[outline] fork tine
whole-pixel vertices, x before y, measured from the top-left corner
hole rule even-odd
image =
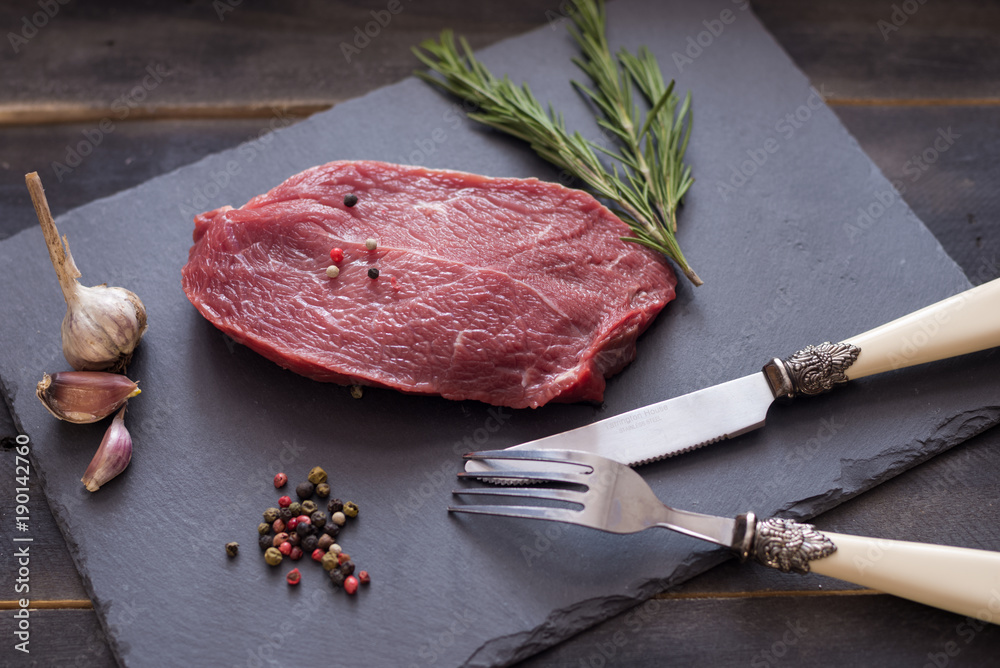
[[[580,511],[558,508],[548,508],[525,506],[479,505],[470,505],[466,506],[449,506],[448,512],[489,515],[518,518],[547,520],[575,524],[585,524],[581,520]]]
[[[508,479],[517,480],[522,479],[536,481],[560,482],[574,484],[586,485],[586,474],[551,471],[547,472],[535,471],[490,470],[478,472],[459,472],[457,477],[465,479],[483,479],[487,480],[498,479]]]
[[[593,468],[595,462],[592,454],[579,451],[567,450],[528,450],[509,449],[505,450],[491,450],[466,453],[463,458],[467,460],[517,460],[540,461],[577,464]]]
[[[532,487],[508,487],[474,488],[453,491],[453,495],[486,495],[497,496],[520,497],[544,500],[563,501],[584,505],[584,499],[585,493],[573,490],[550,489],[534,486]]]

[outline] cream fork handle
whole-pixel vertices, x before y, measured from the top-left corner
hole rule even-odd
[[[810,562],[810,568],[814,572],[868,587],[890,594],[988,622],[1000,624],[1000,552],[862,537],[821,531],[837,547],[835,553]]]

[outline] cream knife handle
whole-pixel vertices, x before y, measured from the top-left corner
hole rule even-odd
[[[822,532],[837,548],[833,554],[810,562],[810,569],[814,572],[868,587],[890,594],[981,620],[1000,624],[1000,552],[880,539]]]
[[[995,279],[844,341],[861,349],[858,357],[845,372],[848,379],[855,379],[890,370],[916,365],[1000,346],[1000,279]]]

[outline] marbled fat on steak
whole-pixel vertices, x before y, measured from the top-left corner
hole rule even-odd
[[[193,305],[221,331],[283,367],[318,381],[366,385],[514,407],[539,407],[551,401],[602,401],[606,378],[634,359],[636,338],[674,295],[675,277],[666,262],[654,252],[620,239],[629,229],[589,194],[533,179],[497,178],[383,163],[341,161],[306,170],[236,210],[228,206],[196,216],[193,246],[183,273],[183,288]],[[330,279],[326,273],[332,247],[344,249],[339,276]],[[348,193],[359,199],[353,208],[343,204]],[[377,250],[366,250],[367,238],[378,239]],[[381,270],[376,280],[368,277],[371,266]]]

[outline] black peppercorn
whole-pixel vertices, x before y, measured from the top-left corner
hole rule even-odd
[[[318,507],[316,503],[310,500],[302,501],[301,508],[302,514],[310,515],[318,510]]]
[[[316,484],[315,494],[322,498],[327,498],[331,491],[329,484],[325,483]]]
[[[340,570],[345,577],[353,574],[355,570],[355,566],[352,561],[348,560],[338,566],[338,570]]]
[[[329,521],[323,528],[323,533],[333,538],[337,538],[340,532],[341,527]]]
[[[238,552],[239,544],[236,542],[228,542],[225,546],[227,556],[232,557],[237,556]]]
[[[287,539],[289,543],[293,546],[299,546],[301,542],[301,535],[296,531],[289,534]]]
[[[279,519],[283,520],[286,523],[294,516],[291,511],[287,506],[286,508],[282,508],[279,514]]]
[[[269,524],[272,524],[275,520],[279,518],[280,514],[280,508],[268,508],[263,514],[263,520]]]
[[[344,205],[348,207],[352,207],[356,205],[358,201],[357,196],[352,193],[344,196]]]
[[[295,535],[300,537],[304,537],[308,535],[315,530],[313,528],[310,524],[304,523],[299,523],[295,529]]]
[[[265,522],[258,525],[258,532],[260,535],[264,535],[268,534],[271,530],[271,524]]]
[[[315,489],[315,485],[310,482],[302,482],[296,488],[296,493],[299,498],[305,500],[310,498],[313,496]]]
[[[259,545],[262,550],[265,550],[273,546],[273,537],[270,535],[261,535],[259,539]]]
[[[317,549],[319,540],[316,535],[310,535],[303,538],[301,544],[304,553],[308,554],[312,554],[313,551]]]
[[[331,545],[333,545],[335,542],[334,538],[324,533],[318,539],[316,547],[324,552],[328,551]]]
[[[374,280],[378,278],[380,273],[378,267],[372,267],[368,269],[367,274],[369,278]]]
[[[342,500],[334,498],[336,499],[331,499],[328,503],[327,510],[331,515],[336,512],[342,512],[344,504]]]
[[[337,567],[329,571],[329,576],[331,581],[334,586],[338,587],[342,586],[346,577]]]
[[[322,528],[326,524],[327,520],[326,514],[319,510],[318,510],[311,514],[310,518],[312,525],[318,528]]]

